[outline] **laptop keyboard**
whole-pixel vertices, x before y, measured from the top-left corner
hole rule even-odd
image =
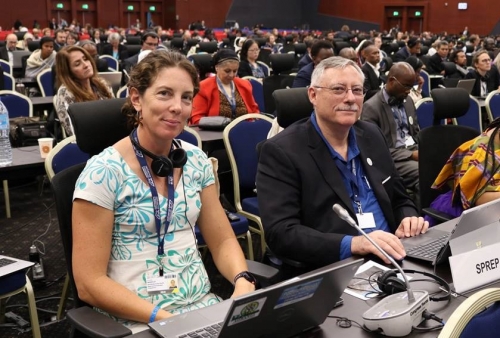
[[[221,323],[210,325],[206,327],[190,332],[186,334],[179,335],[178,338],[207,338],[218,337],[218,335],[222,327],[223,323],[221,321]]]
[[[425,259],[432,259],[437,256],[437,255],[441,249],[446,243],[448,239],[448,235],[446,234],[433,241],[423,245],[414,247],[410,249],[406,250],[406,253],[414,257],[421,257]]]
[[[1,258],[0,261],[0,267],[3,267],[11,264],[16,262],[16,261],[5,258]]]

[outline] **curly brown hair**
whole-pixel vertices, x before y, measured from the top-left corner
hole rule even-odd
[[[172,68],[177,67],[186,71],[191,78],[194,89],[194,96],[199,92],[199,81],[197,72],[195,66],[183,55],[177,52],[157,50],[149,53],[146,57],[133,67],[130,73],[130,79],[128,83],[128,89],[135,88],[142,97],[146,91],[153,83],[161,71],[166,68]],[[130,97],[127,97],[126,101],[122,108],[122,112],[127,118],[128,123],[131,127],[139,125],[139,117],[131,101]]]

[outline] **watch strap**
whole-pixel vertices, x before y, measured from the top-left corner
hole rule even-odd
[[[256,279],[250,272],[246,271],[242,271],[235,276],[233,280],[233,284],[236,284],[237,280],[241,278],[243,278],[247,280],[249,282],[255,285],[256,285],[257,281]]]

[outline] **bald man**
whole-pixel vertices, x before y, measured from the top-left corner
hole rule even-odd
[[[358,63],[358,56],[355,50],[351,47],[346,47],[342,49],[341,49],[339,53],[339,56],[350,60],[355,62]]]
[[[23,50],[20,48],[16,48],[16,46],[18,42],[17,36],[14,34],[8,34],[6,38],[6,44],[4,47],[0,47],[0,59],[2,59],[8,62],[12,65],[13,63],[13,58],[12,51],[19,50]]]
[[[419,195],[418,164],[418,144],[417,144],[419,128],[413,100],[408,95],[410,91],[415,83],[415,73],[412,67],[407,62],[398,62],[391,67],[387,78],[387,82],[383,89],[365,102],[360,119],[374,123],[380,127],[387,141],[391,155],[395,163],[398,173],[402,178],[406,188],[413,191],[416,198],[415,202],[419,208],[418,199]]]

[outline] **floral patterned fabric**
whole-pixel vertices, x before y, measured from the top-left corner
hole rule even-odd
[[[200,191],[215,182],[210,161],[200,149],[181,140],[182,148],[187,152],[188,160],[183,169],[183,173],[175,190],[172,220],[165,237],[165,256],[162,260],[157,258],[158,239],[155,226],[152,197],[149,185],[142,181],[130,168],[115,148],[109,147],[100,154],[90,159],[77,182],[74,197],[92,202],[104,208],[114,211],[115,216],[112,237],[112,249],[107,271],[108,276],[126,287],[140,297],[173,313],[179,313],[218,303],[218,298],[210,292],[211,285],[195,242],[195,237],[192,227],[196,222],[201,208]],[[179,284],[176,292],[149,294],[146,289],[146,276],[159,276],[160,263],[163,267],[165,275],[175,273]],[[167,206],[167,198],[159,194],[163,236]],[[146,325],[114,318],[136,332],[147,327]]]

